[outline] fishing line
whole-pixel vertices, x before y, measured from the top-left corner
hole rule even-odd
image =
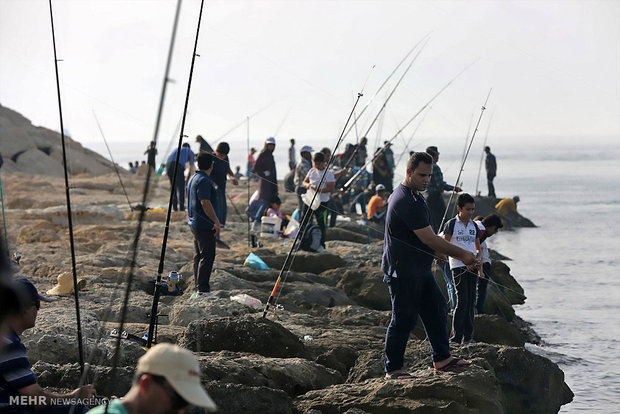
[[[250,125],[249,123],[250,117],[246,115],[247,131],[246,137],[247,155],[247,160],[246,160],[248,172],[247,183],[247,204],[249,207],[250,201],[250,183],[252,176],[253,172],[252,171],[253,167],[250,163],[249,156],[250,158]],[[247,219],[247,237],[248,247],[251,247],[251,229],[250,216]],[[230,169],[230,162],[229,167]],[[276,185],[277,188],[277,182]]]
[[[395,162],[394,169],[395,171],[405,153],[406,154],[410,153],[409,146],[410,144],[419,129],[426,118],[432,107],[428,107],[429,110],[425,112],[423,116],[420,120],[418,124],[412,133],[411,137],[409,139],[406,143],[405,148],[401,153],[397,161]]]
[[[216,144],[221,140],[234,131],[245,124],[247,120],[247,118],[251,118],[254,117],[265,110],[273,105],[278,100],[275,100],[263,107],[249,116],[246,116],[246,119],[237,124],[230,129],[219,137],[214,141],[212,143],[212,147]]]
[[[172,202],[175,192],[176,180],[179,169],[178,167],[180,158],[187,111],[191,89],[195,60],[198,55],[196,52],[199,38],[204,1],[205,0],[201,0],[200,10],[199,12],[194,45],[185,100],[182,120],[177,149],[176,159],[176,163],[173,176],[167,212],[158,270],[155,286],[153,302],[151,313],[146,347],[151,348],[153,342],[154,330],[158,315],[157,314],[158,305],[162,283],[162,279],[170,221],[172,209]]]
[[[451,193],[448,203],[449,206],[456,191],[456,187],[459,181],[467,158],[472,145],[483,115],[491,93],[493,88],[490,88],[489,92],[483,105],[481,108],[481,112],[474,130],[466,152],[461,164],[460,170],[455,183],[454,188]],[[446,207],[440,224],[438,228],[439,230],[443,227],[447,212],[448,208]]]
[[[79,360],[80,366],[80,373],[84,375],[84,354],[79,303],[79,298],[75,251],[75,247],[71,207],[70,192],[67,164],[66,147],[62,109],[60,87],[58,65],[58,61],[56,49],[53,12],[52,7],[52,0],[49,0],[49,4],[51,27],[54,56],[54,62],[60,124],[62,147],[65,188],[70,245],[75,305],[76,313],[76,320]]]
[[[0,197],[2,208],[2,212],[4,231],[4,238],[6,249],[6,253],[10,258],[10,254],[8,240],[6,222],[5,210],[3,192],[1,177],[0,178]]]
[[[124,185],[122,180],[116,163],[114,160],[113,156],[106,139],[99,121],[93,108],[92,112],[98,128],[105,144],[107,149],[115,171],[118,178],[124,194],[131,211],[133,208],[129,199]]]

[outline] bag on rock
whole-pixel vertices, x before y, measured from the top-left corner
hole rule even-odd
[[[313,252],[317,252],[321,246],[321,231],[318,225],[311,225],[307,228],[300,245],[300,249],[307,251]]]

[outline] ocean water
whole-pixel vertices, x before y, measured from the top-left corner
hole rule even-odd
[[[490,247],[511,258],[508,263],[512,274],[524,288],[527,296],[526,304],[517,307],[518,315],[530,322],[544,341],[540,346],[527,346],[533,351],[549,358],[558,364],[565,374],[565,380],[575,394],[573,402],[561,408],[561,413],[591,412],[596,413],[618,412],[620,401],[620,371],[617,364],[620,359],[620,236],[617,229],[620,222],[620,140],[606,145],[589,143],[585,138],[579,144],[545,145],[541,143],[493,147],[498,160],[498,176],[495,180],[496,192],[501,197],[520,195],[519,211],[539,227],[504,231],[488,240]],[[458,173],[462,148],[460,144],[451,149],[442,144],[440,161],[446,181],[453,183]],[[129,160],[143,159],[142,153],[146,147],[146,143],[109,143],[116,161],[124,167]],[[480,151],[466,163],[461,180],[465,191],[474,194]],[[245,142],[238,152],[234,144],[230,164],[242,166],[241,171],[245,172]],[[279,179],[286,173],[286,146],[281,145],[276,150]],[[102,143],[85,144],[101,154],[108,154]],[[480,185],[481,193],[487,193],[483,170]],[[401,180],[404,166],[396,170],[395,182]]]

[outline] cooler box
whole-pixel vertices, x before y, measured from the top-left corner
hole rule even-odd
[[[264,238],[278,238],[278,233],[280,229],[281,225],[281,219],[278,217],[271,217],[263,216],[261,219],[261,231],[260,236]]]

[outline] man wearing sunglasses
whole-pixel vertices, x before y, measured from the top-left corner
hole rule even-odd
[[[38,294],[36,287],[26,278],[16,278],[14,282],[14,288],[20,297],[22,305],[21,311],[10,317],[7,322],[8,328],[0,337],[2,348],[0,352],[0,412],[13,414],[22,413],[53,414],[68,413],[72,407],[74,413],[79,414],[86,411],[86,406],[77,403],[77,399],[89,399],[97,394],[92,385],[85,385],[67,394],[60,394],[51,392],[44,389],[37,383],[37,379],[31,368],[26,348],[21,341],[20,336],[24,331],[35,326],[37,315],[42,301],[51,302],[51,300]],[[57,405],[57,401],[65,399],[75,399],[77,404],[69,405]]]
[[[137,414],[142,413],[157,414],[182,413],[188,405],[193,405],[199,407],[203,407],[208,411],[214,411],[218,408],[201,385],[199,364],[195,356],[190,351],[171,344],[163,343],[154,346],[144,355],[139,359],[131,388],[123,398],[111,400],[107,407],[107,414]],[[88,414],[106,414],[106,405],[101,405],[89,411]]]

